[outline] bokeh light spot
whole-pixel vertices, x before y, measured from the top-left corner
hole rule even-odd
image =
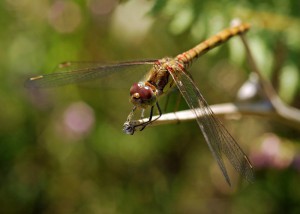
[[[65,129],[68,133],[78,135],[79,137],[84,135],[88,133],[91,129],[94,123],[95,119],[94,112],[92,108],[85,103],[83,102],[78,102],[71,104],[65,111],[63,117],[63,121]]]
[[[106,15],[110,13],[114,8],[117,4],[117,1],[115,0],[100,0],[102,1],[96,0],[88,0],[87,4],[93,14],[98,15]]]
[[[250,157],[250,158],[252,162],[256,168],[267,168],[269,167],[278,169],[282,169],[286,168],[290,166],[295,156],[293,146],[290,144],[286,142],[283,143],[280,138],[276,135],[272,133],[269,133],[264,136],[262,140],[258,146],[255,150],[251,152]]]
[[[61,33],[69,33],[74,31],[80,24],[82,19],[80,10],[79,6],[75,3],[70,1],[56,1],[50,8],[48,15],[48,21],[53,28],[57,31]]]

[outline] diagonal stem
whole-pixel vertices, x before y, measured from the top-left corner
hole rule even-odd
[[[287,105],[284,103],[282,101],[269,81],[264,78],[259,70],[257,65],[254,59],[251,51],[249,47],[248,43],[244,34],[240,34],[240,39],[241,37],[242,42],[245,47],[248,58],[249,65],[253,72],[254,72],[258,75],[262,88],[266,95],[268,99],[279,116],[288,120],[292,121],[297,124],[300,124],[300,110],[297,109]]]

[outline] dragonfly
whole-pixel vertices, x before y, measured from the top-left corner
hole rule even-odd
[[[147,73],[139,82],[133,83],[129,90],[130,98],[133,108],[129,114],[122,130],[127,134],[133,134],[137,129],[142,130],[157,119],[162,115],[162,111],[159,105],[159,98],[163,95],[169,92],[171,88],[177,87],[186,102],[195,115],[197,122],[207,144],[221,171],[227,183],[231,186],[231,182],[222,156],[225,155],[236,171],[248,182],[252,182],[254,178],[253,168],[247,156],[232,136],[221,122],[215,115],[198,88],[192,78],[188,70],[193,61],[211,49],[218,46],[233,37],[237,35],[243,34],[250,29],[250,25],[246,23],[241,23],[221,31],[187,51],[180,54],[173,58],[167,57],[161,59],[132,61],[108,65],[101,65],[98,63],[82,63],[70,62],[64,63],[59,66],[58,72],[42,75],[32,77],[26,80],[25,86],[31,88],[42,88],[53,87],[84,82],[95,79],[104,79],[113,77],[129,70],[139,73],[139,69],[146,65],[150,68]],[[150,108],[149,117],[147,121],[140,124],[133,123],[133,117],[137,109],[141,109],[143,117],[144,110]],[[158,111],[159,115],[153,119],[153,114],[155,107]]]

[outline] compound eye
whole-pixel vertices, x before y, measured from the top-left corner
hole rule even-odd
[[[154,95],[153,91],[147,86],[138,83],[134,83],[130,89],[130,95],[131,97],[136,99],[147,100],[152,99],[152,98]]]

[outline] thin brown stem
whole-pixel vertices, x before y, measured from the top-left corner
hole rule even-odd
[[[254,72],[258,75],[262,88],[273,107],[280,118],[284,118],[286,120],[290,120],[294,125],[294,121],[296,124],[300,124],[300,110],[297,109],[287,105],[284,103],[282,101],[269,81],[264,78],[261,73],[253,57],[252,53],[250,49],[245,35],[241,34],[239,35],[245,47],[246,51],[248,57],[249,65],[253,72]]]

